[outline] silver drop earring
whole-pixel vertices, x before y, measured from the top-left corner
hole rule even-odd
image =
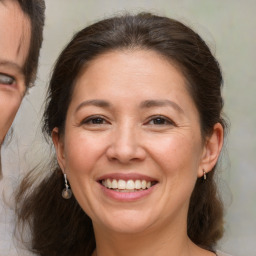
[[[72,193],[71,189],[70,189],[68,184],[67,183],[67,177],[65,173],[64,175],[65,187],[62,191],[62,197],[65,199],[70,199],[72,195]]]
[[[205,170],[203,168],[203,178],[205,182],[207,180],[207,176]]]

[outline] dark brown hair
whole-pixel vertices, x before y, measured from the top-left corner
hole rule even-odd
[[[218,63],[203,40],[190,28],[175,20],[146,13],[141,13],[136,15],[125,15],[104,20],[87,27],[76,34],[60,55],[54,68],[49,86],[47,102],[43,122],[43,130],[49,137],[55,126],[59,128],[60,134],[64,133],[66,114],[70,103],[75,82],[79,73],[91,60],[104,53],[112,50],[137,49],[153,50],[171,62],[176,64],[183,73],[186,79],[188,89],[197,107],[200,117],[202,136],[204,138],[212,133],[214,124],[219,123],[226,127],[222,114],[223,103],[221,95],[222,77]],[[28,188],[32,183],[29,177],[24,180],[17,196],[17,201],[21,200],[17,213],[21,222],[28,222],[31,228],[32,236],[31,249],[40,255],[50,256],[57,255],[90,255],[95,247],[95,240],[91,220],[81,208],[74,197],[69,200],[62,199],[61,192],[64,186],[62,173],[56,162],[56,168],[28,194]],[[188,216],[188,234],[192,241],[200,246],[212,250],[217,241],[223,234],[223,206],[218,195],[214,179],[215,169],[208,174],[207,183],[198,178],[191,199]]]
[[[27,87],[31,87],[33,84],[36,78],[40,49],[42,44],[43,38],[43,30],[45,18],[45,0],[16,0],[19,4],[24,13],[29,17],[31,25],[31,35],[29,52],[24,66],[24,71],[26,82]]]

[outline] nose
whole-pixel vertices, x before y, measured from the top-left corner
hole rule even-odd
[[[143,142],[141,137],[138,131],[134,126],[124,125],[114,130],[111,136],[111,144],[108,148],[106,154],[109,160],[114,161],[116,161],[123,164],[127,164],[136,161],[140,161],[144,160],[146,156],[146,152],[143,146]]]

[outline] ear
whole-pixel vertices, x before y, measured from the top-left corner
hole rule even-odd
[[[64,144],[63,139],[60,135],[59,133],[59,129],[56,127],[55,127],[52,132],[52,141],[53,141],[56,153],[57,160],[62,171],[64,173],[65,168],[66,164],[64,150]]]
[[[202,177],[203,175],[203,170],[207,173],[213,169],[217,162],[223,145],[223,136],[224,130],[223,132],[223,127],[220,123],[216,123],[214,126],[212,134],[208,137],[206,138],[203,152],[199,170],[198,171],[198,177]]]

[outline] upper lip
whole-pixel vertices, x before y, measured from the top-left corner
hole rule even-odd
[[[99,181],[109,179],[114,180],[112,179],[121,180],[126,180],[124,181],[133,180],[137,180],[154,181],[158,181],[155,178],[145,175],[137,173],[123,173],[117,172],[119,173],[113,173],[107,174],[100,176],[97,180]]]

